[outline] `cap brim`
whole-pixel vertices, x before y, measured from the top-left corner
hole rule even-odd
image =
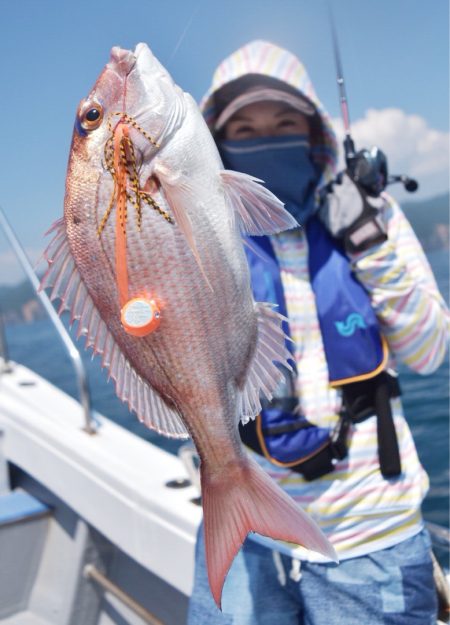
[[[290,106],[294,109],[308,116],[312,116],[316,113],[314,106],[303,98],[278,89],[266,87],[261,87],[250,90],[242,94],[233,100],[226,106],[218,117],[214,126],[215,131],[220,130],[230,119],[235,113],[244,107],[251,104],[268,101],[281,102]]]

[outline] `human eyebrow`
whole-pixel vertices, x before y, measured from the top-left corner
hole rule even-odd
[[[300,114],[301,116],[301,113],[289,105],[284,106],[282,109],[275,113],[274,117],[279,117],[286,114]]]
[[[231,117],[233,118],[230,118],[228,123],[233,122],[245,122],[250,123],[254,120],[251,118],[247,117],[244,115],[239,115],[237,112],[236,114]]]

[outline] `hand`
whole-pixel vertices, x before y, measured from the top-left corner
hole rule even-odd
[[[376,197],[368,196],[359,184],[355,183],[347,172],[343,172],[338,177],[327,189],[327,193],[319,210],[319,217],[333,237],[342,240],[346,251],[352,253],[363,251],[386,240],[387,236],[382,211],[385,201],[380,196]]]

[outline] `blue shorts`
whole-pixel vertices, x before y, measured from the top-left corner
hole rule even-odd
[[[198,536],[194,587],[190,603],[187,625],[437,625],[437,603],[433,577],[429,538],[426,530],[395,546],[364,556],[342,561],[339,565],[302,562],[299,570],[299,564],[283,554],[277,554],[249,539],[236,557],[225,582],[222,599],[222,614],[217,608],[210,594],[205,565],[202,527]]]

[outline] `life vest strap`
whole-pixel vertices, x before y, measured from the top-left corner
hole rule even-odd
[[[336,428],[324,435],[323,430],[307,421],[303,416],[288,411],[287,406],[292,407],[294,398],[279,398],[252,421],[244,426],[240,425],[240,433],[244,444],[265,457],[274,465],[287,468],[302,474],[305,479],[312,480],[333,471],[335,461],[345,458],[347,454],[347,436],[351,423],[358,423],[375,414],[377,418],[378,452],[381,472],[385,478],[392,478],[401,474],[401,464],[397,437],[389,399],[400,396],[400,388],[396,377],[385,371],[374,378],[345,385],[342,389],[343,397],[343,407]],[[299,435],[302,430],[308,435],[317,433],[317,445],[310,447],[311,435],[306,439]],[[309,447],[303,449],[299,441],[308,440]],[[282,422],[276,421],[281,416]]]

